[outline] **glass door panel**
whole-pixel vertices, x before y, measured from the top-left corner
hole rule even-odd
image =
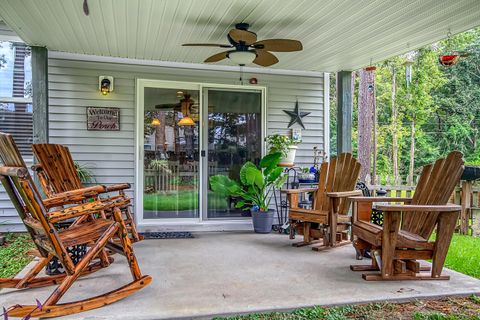
[[[199,218],[199,130],[199,91],[179,88],[173,89],[146,87],[144,91],[144,166],[143,219],[154,219]]]
[[[238,181],[240,169],[246,161],[250,161],[258,165],[262,155],[262,92],[258,91],[211,89],[207,89],[204,94],[208,110],[202,114],[207,114],[208,123],[207,140],[208,160],[208,165],[203,167],[206,168],[208,177],[219,174],[226,175]],[[234,208],[239,199],[223,196],[214,193],[208,187],[207,198],[207,219],[238,219],[250,216],[250,212]]]

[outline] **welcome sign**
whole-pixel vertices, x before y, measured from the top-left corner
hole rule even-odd
[[[120,109],[118,108],[91,107],[87,107],[87,130],[98,131],[120,131]]]

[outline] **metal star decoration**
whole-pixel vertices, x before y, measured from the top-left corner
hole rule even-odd
[[[290,128],[293,124],[298,123],[304,130],[305,128],[305,127],[302,121],[302,118],[310,114],[310,112],[300,112],[299,110],[298,101],[296,101],[294,111],[284,110],[283,111],[288,114],[291,118],[289,124],[288,123],[288,128]]]

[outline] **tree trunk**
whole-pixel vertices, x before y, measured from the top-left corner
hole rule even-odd
[[[396,182],[399,176],[398,157],[398,111],[396,103],[396,70],[394,65],[392,68],[392,82],[391,97],[392,119],[392,151],[393,173],[394,181]]]
[[[372,109],[373,101],[373,72],[362,69],[359,73],[360,77],[359,85],[358,104],[358,160],[361,165],[360,180],[365,181],[367,174],[370,174],[372,154],[372,140],[373,118],[373,107]]]
[[[410,156],[409,175],[409,184],[412,185],[413,183],[414,166],[415,156],[414,158],[415,150],[415,117],[413,117],[411,123],[411,137]]]
[[[372,166],[371,183],[372,185],[376,185],[377,181],[376,182],[377,170],[377,158],[378,154],[377,141],[377,121],[376,98],[376,90],[375,75],[375,71],[372,71],[373,74],[372,81],[373,88],[372,93],[372,100],[373,122],[373,139],[372,137],[373,143],[373,161]]]

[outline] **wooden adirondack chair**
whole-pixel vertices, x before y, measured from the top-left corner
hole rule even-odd
[[[31,146],[39,164],[32,167],[37,173],[41,185],[46,195],[50,198],[69,191],[83,188],[81,181],[70,153],[68,147],[57,144],[35,144]],[[137,242],[144,238],[138,234],[133,217],[130,198],[125,194],[125,190],[130,188],[130,184],[126,183],[105,186],[105,193],[118,192],[126,201],[126,205],[121,210],[124,216],[125,223],[130,233],[130,237],[132,241]],[[106,216],[112,216],[107,211]]]
[[[370,249],[372,257],[372,265],[352,265],[351,269],[355,271],[381,271],[374,274],[363,274],[364,280],[408,280],[449,279],[449,276],[441,275],[446,256],[461,208],[460,206],[447,203],[463,172],[463,161],[461,152],[452,152],[446,158],[437,160],[434,165],[428,165],[424,167],[412,199],[400,198],[372,197],[360,197],[351,199],[354,203],[354,219],[352,231],[355,238],[354,244],[359,256],[363,256],[363,250]],[[401,205],[397,204],[381,205],[377,207],[384,213],[383,227],[359,219],[356,212],[357,205],[366,202],[399,202],[408,203]],[[433,260],[430,274],[422,272],[431,269],[421,267],[417,259],[425,260],[429,259]],[[436,229],[436,240],[430,240],[432,233]]]
[[[311,248],[318,251],[330,247],[350,243],[348,233],[351,222],[351,218],[348,214],[350,203],[349,197],[362,195],[361,190],[355,190],[355,186],[359,176],[361,166],[357,160],[349,153],[342,153],[336,158],[331,159],[331,161],[322,163],[320,170],[318,188],[286,189],[289,206],[290,238],[294,239],[296,231],[304,237],[303,242],[292,244],[295,246],[302,246],[317,243],[323,240],[321,246]],[[313,209],[303,209],[298,207],[298,194],[307,192],[314,192]]]
[[[22,278],[0,278],[0,288],[12,288],[23,289],[54,285],[59,285],[43,304],[41,310],[35,305],[13,306],[7,310],[10,317],[23,317],[27,315],[44,318],[61,316],[89,310],[109,304],[124,298],[143,288],[151,282],[151,276],[142,275],[138,266],[119,207],[125,205],[125,199],[119,196],[78,205],[74,205],[76,201],[94,196],[104,188],[99,186],[70,191],[43,202],[11,135],[0,133],[0,158],[3,164],[0,168],[0,179],[4,187],[38,250],[39,262]],[[124,255],[129,265],[133,281],[124,286],[110,292],[77,302],[57,303],[77,279],[112,264],[113,259],[106,254],[105,247]],[[55,255],[65,268],[65,274],[41,277],[36,277],[39,273]],[[86,243],[88,250],[86,254],[75,266],[65,248]],[[83,222],[64,230],[57,230],[54,223],[76,217],[85,218]],[[103,210],[110,210],[114,212],[114,219],[89,218]],[[52,207],[60,205],[73,205],[65,209],[49,211]],[[122,240],[120,245],[113,242],[114,236]]]

